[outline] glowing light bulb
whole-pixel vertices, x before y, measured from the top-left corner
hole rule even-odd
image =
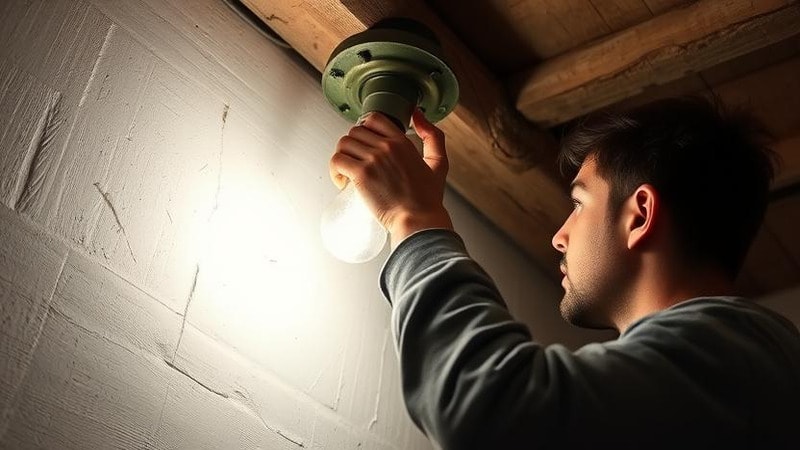
[[[366,262],[376,257],[381,251],[386,243],[387,233],[381,224],[377,221],[352,183],[348,183],[345,187],[324,210],[321,219],[321,232],[323,245],[333,256],[342,261],[350,263],[359,263]]]

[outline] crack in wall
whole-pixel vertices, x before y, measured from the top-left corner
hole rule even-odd
[[[194,295],[196,288],[199,275],[200,266],[197,263],[192,283],[185,307],[183,312],[183,316],[179,335],[172,358],[172,362],[174,363],[185,329],[189,307]]]
[[[388,330],[385,330],[380,357],[380,361],[378,377],[378,383],[377,390],[372,418],[368,425],[368,430],[372,430],[373,426],[377,424],[380,405],[381,393],[382,384],[383,384],[385,355],[389,336]]]
[[[279,429],[269,425],[258,412],[255,404],[249,396],[239,390],[234,390],[233,395],[237,399],[231,398],[230,399],[235,401],[241,406],[258,419],[267,430],[277,434],[282,438],[302,448],[306,448],[304,442],[298,438],[289,436],[288,434]]]
[[[102,190],[99,185],[99,182],[92,183],[101,195],[107,205],[110,209],[116,222],[125,240],[131,256],[134,262],[137,262],[129,240],[127,236],[126,231],[121,222],[117,212],[114,206],[111,201],[109,193]]]
[[[217,189],[216,190],[214,200],[214,204],[211,215],[213,215],[217,211],[219,204],[219,197],[221,189],[222,179],[222,168],[224,148],[224,134],[227,118],[229,112],[230,106],[225,103],[222,114],[222,122],[220,134],[220,149],[218,157]]]
[[[294,437],[283,431],[268,424],[258,412],[255,404],[246,392],[236,389],[230,394],[218,390],[204,383],[192,375],[187,371],[178,366],[171,361],[164,359],[164,362],[171,368],[200,386],[205,390],[217,396],[233,402],[238,407],[254,417],[269,431],[275,434],[301,448],[305,448],[305,444],[301,438]]]
[[[173,362],[166,359],[163,361],[171,368],[188,378],[192,381],[206,390],[222,398],[229,399],[230,397],[229,395],[223,392],[218,391],[205,384],[193,376],[183,369],[174,364]]]

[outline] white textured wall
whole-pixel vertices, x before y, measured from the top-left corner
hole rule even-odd
[[[247,26],[219,0],[5,0],[0,3],[0,364],[0,448],[234,448],[425,449],[429,445],[410,423],[401,401],[397,365],[388,330],[389,308],[378,292],[377,276],[385,254],[373,263],[357,266],[338,263],[321,250],[318,234],[318,214],[336,192],[327,175],[327,160],[337,138],[349,128],[323,101],[316,77]],[[526,258],[455,195],[449,194],[447,203],[472,252],[497,279],[511,306],[543,341],[576,345],[593,335],[572,333],[557,317],[558,287],[545,283]]]

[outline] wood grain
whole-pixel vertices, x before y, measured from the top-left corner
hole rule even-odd
[[[504,76],[524,69],[547,59],[584,45],[594,40],[649,19],[687,1],[683,0],[561,0],[494,0],[471,2],[467,8],[461,0],[435,0],[428,2],[439,15],[495,74]]]
[[[769,0],[754,2],[743,0],[705,0],[669,12],[605,38],[591,45],[557,57],[512,78],[509,82],[519,110],[530,120],[542,126],[550,126],[562,123],[591,111],[635,95],[651,85],[666,83],[791,37],[800,33],[800,3],[788,0]]]

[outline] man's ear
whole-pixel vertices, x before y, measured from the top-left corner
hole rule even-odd
[[[631,196],[626,200],[623,213],[625,230],[627,237],[627,248],[632,249],[641,245],[655,234],[655,224],[661,219],[660,202],[660,198],[657,192],[651,184],[643,184],[637,188]]]

